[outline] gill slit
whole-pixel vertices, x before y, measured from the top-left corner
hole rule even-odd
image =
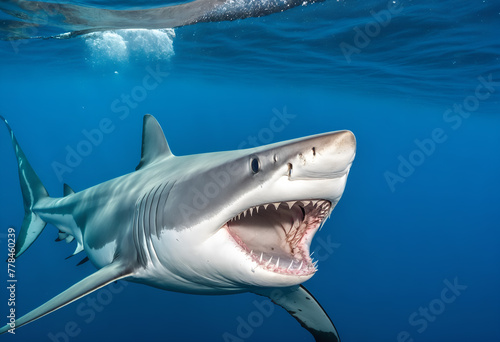
[[[150,237],[154,234],[159,237],[163,224],[162,208],[166,205],[169,193],[173,185],[169,187],[169,182],[154,187],[141,196],[136,203],[136,207],[133,231],[134,245],[136,249],[138,262],[145,268],[149,261],[157,261],[158,257]]]

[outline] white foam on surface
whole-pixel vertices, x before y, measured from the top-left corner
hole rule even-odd
[[[91,61],[95,63],[111,61],[116,62],[126,62],[133,59],[168,60],[174,55],[173,40],[175,32],[172,28],[166,29],[126,29],[91,33],[83,36],[90,55]]]

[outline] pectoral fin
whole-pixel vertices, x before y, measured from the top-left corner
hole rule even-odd
[[[16,320],[16,329],[56,310],[112,282],[123,278],[129,276],[131,272],[118,263],[113,263],[101,269],[82,280],[42,305]],[[0,329],[0,334],[7,332],[11,327],[8,324]]]
[[[318,302],[307,289],[301,285],[296,287],[282,288],[260,289],[254,292],[257,294],[269,297],[274,303],[284,308],[306,329],[312,334],[317,342],[339,342],[340,338],[330,318]]]

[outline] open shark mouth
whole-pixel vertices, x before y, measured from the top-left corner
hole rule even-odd
[[[302,200],[296,201],[270,203],[257,206],[247,209],[227,222],[223,227],[227,229],[229,233],[237,243],[258,266],[270,271],[277,273],[293,275],[309,275],[315,273],[317,269],[309,253],[310,244],[314,235],[326,220],[332,209],[331,202],[324,200]]]

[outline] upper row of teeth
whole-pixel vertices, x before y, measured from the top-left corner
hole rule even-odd
[[[252,216],[254,211],[258,213],[260,206],[264,207],[264,210],[268,208],[269,204],[270,205],[274,206],[277,211],[279,207],[282,203],[286,203],[290,209],[297,203],[302,203],[303,206],[306,206],[310,204],[317,208],[318,202],[320,206],[324,206],[323,210],[326,212],[328,207],[324,205],[329,202],[322,200],[303,200],[299,201],[296,201],[278,202],[265,204],[249,208],[239,214],[231,219],[231,221],[238,219],[238,220],[242,217],[240,216],[246,217],[247,215]]]

